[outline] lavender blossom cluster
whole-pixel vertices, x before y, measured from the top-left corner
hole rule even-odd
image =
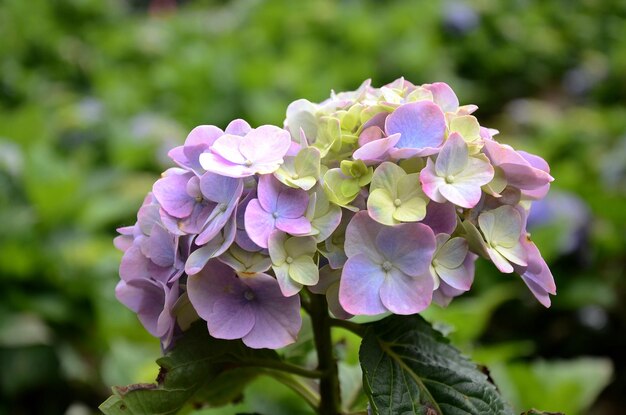
[[[473,115],[476,105],[460,106],[456,95],[445,82],[416,86],[402,78],[376,89],[367,80],[357,91],[333,93],[329,99],[318,104],[302,99],[289,104],[283,128],[266,124],[255,129],[242,119],[232,121],[225,130],[205,124],[192,130],[184,144],[168,152],[177,166],[164,172],[145,199],[134,226],[121,228],[114,244],[124,252],[115,296],[138,315],[144,327],[166,347],[195,319],[204,319],[213,338],[240,339],[251,348],[280,348],[295,341],[302,324],[300,309],[303,290],[326,295],[331,313],[338,318],[386,313],[411,314],[420,312],[434,302],[444,306],[472,286],[476,258],[488,258],[502,273],[517,273],[537,299],[547,308],[556,288],[550,271],[525,228],[531,203],[545,196],[553,179],[544,159],[494,141],[495,130],[482,127]]]

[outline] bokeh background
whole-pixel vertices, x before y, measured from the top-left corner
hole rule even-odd
[[[559,290],[549,310],[537,304],[519,278],[497,274],[492,266],[480,263],[474,290],[444,310],[432,308],[425,314],[472,358],[489,366],[493,378],[518,411],[532,407],[575,414],[609,415],[626,413],[626,3],[622,0],[450,0],[446,1],[216,0],[1,0],[0,5],[0,345],[0,414],[91,414],[109,394],[109,386],[155,379],[159,342],[145,333],[132,313],[116,302],[113,293],[120,255],[111,245],[116,227],[131,224],[142,199],[162,170],[171,165],[164,154],[198,124],[224,125],[240,116],[254,124],[281,124],[288,103],[301,97],[320,102],[333,90],[355,89],[367,77],[378,87],[402,76],[415,83],[446,81],[456,90],[463,104],[477,103],[480,123],[501,130],[500,140],[540,155],[550,162],[555,180],[550,197],[533,209],[531,234],[550,263]],[[247,403],[215,410],[197,410],[196,414],[231,414],[244,410],[276,415],[308,413],[287,390],[262,378],[245,390]],[[341,332],[335,334],[348,361],[344,373],[357,379],[356,340]]]

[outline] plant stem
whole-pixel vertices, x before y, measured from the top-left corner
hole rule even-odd
[[[331,319],[331,325],[337,327],[343,328],[361,337],[364,337],[365,328],[359,324],[350,321],[338,319]]]
[[[274,369],[304,377],[309,378],[320,378],[324,375],[321,371],[315,370],[310,370],[297,365],[285,362],[269,360],[261,360],[249,359],[244,366],[258,367],[270,369]]]
[[[290,388],[299,395],[315,410],[318,410],[320,399],[319,395],[306,384],[303,380],[284,372],[276,370],[266,369],[263,371],[267,375],[272,377],[286,386]]]
[[[328,305],[325,296],[314,294],[310,294],[310,305],[311,317],[315,340],[315,344],[318,358],[318,370],[323,373],[320,382],[320,404],[318,408],[319,413],[325,415],[337,415],[341,414],[340,391],[337,362],[333,354],[333,345],[331,335],[331,319],[328,313]]]

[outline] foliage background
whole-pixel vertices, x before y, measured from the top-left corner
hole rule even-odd
[[[620,0],[465,0],[431,1],[284,0],[192,1],[158,0],[3,0],[0,4],[0,333],[0,414],[91,414],[110,392],[107,386],[154,380],[158,343],[143,332],[135,317],[113,298],[120,255],[110,243],[116,227],[133,223],[135,211],[157,175],[169,165],[165,153],[199,123],[224,126],[233,118],[244,117],[254,125],[282,122],[287,104],[300,97],[321,102],[331,90],[354,89],[367,77],[378,87],[402,75],[415,83],[446,81],[457,91],[462,103],[478,103],[480,123],[501,130],[500,139],[547,158],[556,179],[552,197],[539,209],[532,235],[551,264],[559,292],[548,311],[533,300],[519,279],[497,274],[493,267],[480,263],[474,290],[445,310],[431,308],[425,315],[469,355],[488,366],[501,389],[519,410],[534,407],[573,414],[616,415],[626,406],[626,281],[626,3]],[[245,392],[247,403],[215,410],[198,410],[197,414],[230,414],[240,411],[293,414],[308,413],[289,392],[265,379],[253,383]],[[336,332],[342,354],[355,365],[357,342],[344,332]],[[359,379],[358,369],[347,365],[343,374]],[[307,360],[306,340],[304,350],[289,350]]]

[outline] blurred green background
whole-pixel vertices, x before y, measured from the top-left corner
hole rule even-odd
[[[533,211],[532,234],[550,264],[559,290],[549,310],[537,304],[519,278],[497,274],[492,266],[480,262],[474,290],[444,310],[432,308],[425,315],[477,361],[487,364],[500,388],[519,411],[533,407],[572,414],[623,414],[626,409],[626,44],[626,1],[614,0],[288,1],[63,0],[0,0],[0,336],[0,414],[91,414],[109,394],[109,385],[154,380],[159,341],[146,334],[134,316],[113,298],[120,255],[111,245],[116,227],[133,224],[136,210],[159,173],[170,165],[165,151],[183,141],[188,131],[198,124],[224,125],[240,116],[255,125],[282,122],[287,105],[298,97],[321,102],[331,90],[354,89],[367,77],[378,87],[403,75],[415,84],[445,80],[454,88],[463,104],[476,103],[481,124],[501,130],[500,140],[548,159],[555,179],[550,197]],[[198,410],[196,414],[228,414],[249,410],[271,415],[308,413],[288,390],[262,379],[245,390],[247,403],[216,410]],[[356,339],[338,331],[341,351],[354,366]],[[344,375],[359,380],[358,369],[346,364]]]

